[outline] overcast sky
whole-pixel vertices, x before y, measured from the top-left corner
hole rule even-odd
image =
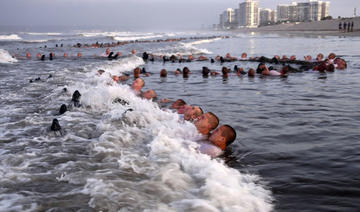
[[[125,27],[131,29],[180,29],[193,28],[210,25],[214,23],[218,23],[219,14],[227,8],[238,8],[239,3],[244,0],[0,0],[0,25],[15,25],[32,26],[43,25],[84,26],[110,26]],[[355,6],[358,10],[358,16],[360,13],[360,0],[332,0],[330,4],[330,13],[333,17],[342,16],[353,16]],[[260,0],[260,7],[275,9],[277,4],[282,3],[291,3],[291,0]],[[298,1],[303,2],[308,0]]]

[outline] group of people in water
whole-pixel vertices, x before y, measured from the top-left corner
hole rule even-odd
[[[230,69],[224,66],[220,73],[203,66],[201,73],[204,77],[221,75],[226,78],[232,75],[238,75],[236,76],[247,75],[252,78],[257,74],[263,76],[275,76],[286,77],[288,73],[295,70],[289,65],[284,65],[278,70],[271,66],[266,65],[267,62],[280,64],[283,63],[293,62],[297,64],[310,65],[314,71],[323,72],[333,72],[336,68],[341,69],[346,68],[346,62],[342,59],[338,57],[333,53],[329,54],[326,58],[322,54],[318,54],[315,60],[309,55],[304,57],[304,61],[296,60],[295,56],[289,57],[291,58],[275,56],[272,59],[263,57],[257,58],[247,58],[245,52],[240,60],[228,54],[224,57],[226,62],[242,60],[255,61],[253,62],[260,61],[256,70],[251,68],[247,72],[242,68],[235,65],[233,70]],[[229,125],[223,125],[218,128],[219,118],[214,114],[210,112],[206,113],[198,106],[193,106],[188,104],[183,100],[179,99],[172,103],[170,108],[175,110],[178,114],[183,114],[184,120],[193,122],[200,134],[207,136],[209,142],[202,143],[200,151],[215,157],[222,152],[215,149],[226,150],[224,149],[236,139],[236,131]],[[142,77],[146,77],[152,75],[144,69],[146,68],[136,67],[133,71],[134,80],[131,85],[131,87],[135,94],[142,98],[150,100],[157,100],[157,95],[155,91],[151,89],[146,91],[141,91],[145,84],[145,82]],[[116,83],[124,82],[130,79],[130,74],[118,75],[113,75],[109,74],[109,77]],[[181,71],[180,67],[174,71],[173,75],[181,75],[185,78],[189,77],[191,73],[188,67],[184,67]],[[160,77],[167,77],[168,73],[166,69],[162,69],[160,72]],[[161,105],[171,102],[169,99],[162,99],[157,102]],[[98,74],[99,76],[104,74],[106,70],[98,70]],[[214,61],[220,61],[221,56],[217,56]]]
[[[344,59],[338,57],[332,52],[325,58],[323,54],[318,54],[314,60],[309,54],[302,60],[297,60],[295,56],[281,56],[276,55],[272,58],[263,57],[247,57],[247,53],[242,53],[240,58],[232,56],[229,53],[224,56],[216,56],[214,59],[203,56],[195,57],[191,54],[185,58],[181,55],[172,55],[169,57],[161,55],[148,54],[144,52],[141,57],[146,61],[178,62],[205,61],[210,61],[211,63],[220,62],[220,63],[240,61],[259,62],[256,69],[251,68],[246,71],[242,68],[235,65],[233,69],[223,66],[221,72],[211,70],[205,66],[202,68],[201,73],[203,77],[222,75],[225,79],[232,75],[240,76],[245,75],[252,78],[256,75],[265,76],[274,76],[287,77],[289,72],[294,72],[309,69],[320,72],[332,72],[336,69],[345,69],[347,65]],[[170,104],[170,109],[175,111],[182,116],[185,121],[189,121],[193,123],[197,130],[208,141],[199,141],[200,145],[198,150],[213,157],[219,156],[236,138],[236,131],[229,125],[223,125],[219,126],[219,119],[213,112],[205,112],[198,106],[187,104],[184,100],[180,99],[173,102],[169,99],[164,98],[158,101],[160,106]],[[146,91],[142,90],[145,85],[144,77],[149,77],[152,73],[148,72],[143,68],[138,67],[133,70],[133,75],[134,79],[130,86],[135,94],[142,98],[153,101],[157,101],[157,95],[155,91],[151,89]],[[116,75],[107,74],[112,79],[110,84],[124,82],[130,79],[130,74]],[[192,73],[188,67],[181,68],[174,70],[174,75],[181,75],[187,79]],[[72,97],[72,107],[81,107],[80,100],[81,95],[79,91],[75,91]],[[120,52],[116,53],[112,52],[107,48],[104,56],[110,59],[117,59],[121,54]],[[57,119],[54,119],[51,128],[52,131],[60,131],[61,127]],[[112,102],[129,105],[129,103],[121,98],[117,98]],[[60,107],[59,114],[65,113],[69,108],[65,104]],[[165,69],[160,70],[160,77],[167,77],[169,72]],[[102,76],[106,75],[106,70],[98,70],[97,75]],[[293,64],[301,66],[298,69],[291,66]],[[48,57],[54,58],[53,52]],[[133,50],[131,53],[135,55],[137,51]],[[132,111],[132,109],[127,109],[126,111]],[[44,56],[40,56],[40,61]]]
[[[167,105],[171,103],[169,109],[170,109],[182,115],[183,120],[192,122],[200,134],[203,135],[204,140],[199,142],[200,145],[198,150],[202,153],[208,154],[212,157],[219,156],[226,148],[229,145],[236,139],[236,131],[229,125],[222,125],[218,127],[219,123],[219,119],[214,113],[210,112],[204,113],[201,107],[188,104],[183,100],[179,99],[173,102],[172,100],[165,98],[158,101],[159,105],[163,106]],[[145,91],[141,91],[145,85],[145,81],[140,77],[141,69],[138,67],[134,69],[134,79],[131,85],[133,92],[138,96],[142,98],[154,101],[158,100],[157,99],[157,95],[155,91],[151,89]],[[109,75],[116,83],[128,80],[129,76],[124,75],[120,76],[115,76]],[[103,70],[98,70],[98,75],[101,76],[106,72]],[[127,101],[117,99],[116,102],[123,103]]]
[[[152,43],[171,42],[177,42],[189,39],[193,40],[208,39],[223,38],[221,39],[229,38],[229,36],[208,36],[204,37],[191,37],[187,38],[183,37],[177,38],[157,39],[155,40],[139,40],[121,41],[109,43],[100,43],[98,42],[90,44],[84,44],[78,43],[73,45],[73,47],[78,48],[108,48],[126,45],[128,44],[141,43]]]

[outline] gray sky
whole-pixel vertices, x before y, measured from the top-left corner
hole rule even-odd
[[[235,8],[244,0],[0,0],[0,25],[13,25],[36,26],[40,25],[87,26],[109,26],[126,27],[130,29],[181,29],[201,27],[202,25],[207,26],[218,22],[218,15],[228,7]],[[354,7],[357,7],[358,15],[360,14],[360,0],[332,0],[330,4],[330,13],[333,17],[342,16],[353,16]],[[293,1],[289,0],[260,0],[260,7],[275,9],[277,4],[282,3],[289,3]],[[303,2],[308,0],[298,1]]]

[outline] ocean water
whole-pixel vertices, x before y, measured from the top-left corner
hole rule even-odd
[[[0,211],[255,211],[358,211],[360,207],[360,166],[360,109],[359,85],[360,54],[356,47],[360,45],[360,37],[295,36],[268,34],[244,34],[213,32],[168,32],[160,33],[144,32],[76,30],[60,32],[27,32],[23,31],[1,32],[0,41]],[[220,76],[203,78],[200,71],[203,66],[220,71],[222,66],[256,68],[258,64],[249,62],[218,63],[202,62],[180,63],[144,62],[140,56],[143,51],[164,55],[179,54],[213,57],[229,53],[239,57],[243,51],[250,56],[296,55],[299,59],[305,55],[328,54],[333,51],[348,62],[348,69],[324,75],[311,71],[290,74],[289,78],[232,76],[225,80]],[[237,133],[237,140],[226,149],[223,156],[213,159],[196,151],[200,137],[192,123],[183,121],[176,113],[159,107],[158,103],[138,98],[129,88],[130,80],[122,84],[114,84],[107,74],[131,73],[137,66],[144,67],[154,75],[145,78],[145,89],[154,89],[160,98],[183,99],[190,104],[202,106],[203,110],[215,113],[220,119],[220,123],[232,125]],[[106,48],[73,48],[74,43],[83,43],[155,40],[168,38],[184,38],[176,42],[157,42],[141,43],[135,42],[111,48],[115,52],[120,51],[124,54],[120,59],[110,61],[100,56]],[[71,108],[63,115],[57,114],[62,104],[70,104],[71,94],[78,89],[82,95],[80,108]],[[53,118],[58,118],[63,130],[62,137],[48,130]],[[173,75],[174,69],[188,66],[192,72],[188,79]],[[35,56],[38,52],[47,56],[53,51],[56,56],[54,60],[39,61]],[[168,78],[159,78],[159,71],[164,68],[169,71]],[[114,98],[125,99],[130,104],[124,105],[113,103]],[[107,73],[100,76],[96,75],[98,69],[104,69]],[[31,59],[24,59],[26,52],[33,54]],[[137,49],[138,55],[130,55],[131,49]],[[75,56],[80,52],[84,55],[81,59]],[[63,58],[64,52],[69,53],[69,58]]]

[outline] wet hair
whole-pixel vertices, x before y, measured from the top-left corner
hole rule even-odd
[[[328,56],[329,59],[332,59],[330,58],[335,59],[336,55],[334,53],[330,53]]]
[[[233,143],[236,138],[236,132],[231,126],[227,125],[222,125],[225,127],[226,127],[227,130],[226,130],[222,132],[222,137],[223,135],[226,139],[226,146],[231,145],[229,144]]]
[[[259,68],[264,65],[265,65],[265,64],[261,62],[261,64],[260,62],[256,70],[256,73],[261,74],[264,69],[263,68]]]
[[[251,68],[248,70],[248,77],[254,77],[255,75],[255,70]]]
[[[229,72],[228,68],[224,66],[223,68],[222,66],[222,71],[223,75],[225,75],[229,73]]]
[[[172,104],[170,108],[177,109],[181,106],[187,105],[186,104],[186,103],[183,99],[179,99],[177,100]]]
[[[137,78],[133,81],[139,80],[138,81],[140,80],[142,84],[142,87],[146,86],[145,85],[145,81],[141,78]]]
[[[219,123],[219,119],[214,113],[210,112],[206,113],[208,114],[208,122],[209,122],[211,126],[210,131],[214,130],[218,125]]]
[[[226,62],[225,61],[223,57],[220,57],[220,62],[222,63]]]
[[[210,70],[206,67],[202,67],[202,75],[204,76],[208,76],[210,72]]]
[[[133,72],[134,72],[134,77],[137,78],[138,78],[141,72],[141,70],[138,66],[137,68],[135,68]]]
[[[105,71],[101,69],[99,71],[98,69],[98,74],[102,75]]]
[[[184,67],[183,70],[183,75],[184,77],[188,77],[189,72],[190,74],[190,69],[189,71],[188,67]]]
[[[279,64],[279,61],[277,57],[276,59],[275,55],[271,60],[272,63]]]
[[[215,61],[212,57],[210,61],[212,63],[214,63]]]
[[[160,72],[160,77],[166,77],[167,76],[167,72],[166,69],[162,69]]]

